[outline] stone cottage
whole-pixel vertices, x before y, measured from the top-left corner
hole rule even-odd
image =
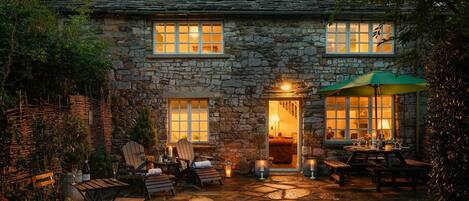
[[[338,13],[334,1],[301,0],[297,1],[282,0],[192,1],[183,0],[123,1],[102,0],[93,2],[93,23],[100,31],[101,36],[110,41],[113,67],[109,74],[112,102],[113,132],[113,149],[117,154],[128,139],[127,133],[139,111],[144,108],[151,108],[158,134],[158,138],[172,144],[183,138],[189,139],[194,145],[197,153],[208,153],[214,157],[214,164],[219,167],[226,161],[231,161],[241,171],[252,161],[259,158],[270,158],[278,170],[295,171],[300,169],[303,157],[314,157],[320,161],[326,158],[340,158],[345,156],[342,147],[364,137],[372,132],[372,114],[373,102],[371,97],[328,97],[319,93],[319,88],[375,70],[397,71],[394,63],[400,46],[392,40],[379,45],[382,40],[390,37],[398,31],[398,25],[384,17],[385,9],[371,5],[363,6],[343,5]],[[378,126],[384,131],[387,139],[398,138],[406,145],[411,147],[410,156],[422,150],[424,103],[416,104],[419,98],[414,94],[379,97],[379,114],[381,120]],[[65,13],[74,4],[70,1],[58,1],[56,6]],[[378,36],[373,35],[377,29],[381,32]],[[330,20],[334,12],[334,21]]]

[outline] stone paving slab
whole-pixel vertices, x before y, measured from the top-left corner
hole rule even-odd
[[[321,177],[316,180],[311,180],[302,176],[281,176],[275,175],[264,181],[260,181],[255,178],[246,176],[236,176],[232,178],[224,178],[224,185],[213,184],[204,186],[201,190],[190,189],[178,186],[176,189],[176,196],[170,196],[167,194],[156,194],[152,196],[152,201],[162,200],[177,201],[181,200],[200,201],[223,201],[227,200],[242,201],[284,200],[306,200],[345,201],[361,201],[365,200],[376,201],[406,200],[421,201],[428,200],[425,186],[418,186],[417,191],[413,191],[409,188],[393,189],[395,188],[382,188],[382,192],[377,192],[373,184],[367,176],[355,176],[349,177],[344,187],[340,187],[335,183],[325,177]]]

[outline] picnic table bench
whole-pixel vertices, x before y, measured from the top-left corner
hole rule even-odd
[[[398,187],[401,186],[411,186],[413,190],[416,190],[416,187],[418,176],[422,170],[422,168],[410,166],[396,166],[390,167],[382,166],[368,167],[372,175],[372,179],[376,186],[376,190],[380,193],[381,187],[388,186]],[[385,180],[385,176],[391,176],[391,182]]]
[[[350,165],[347,164],[336,160],[325,160],[324,162],[326,165],[330,170],[330,175],[329,173],[330,178],[336,181],[339,185],[340,186],[344,186],[345,182],[345,174],[346,170],[350,168]]]

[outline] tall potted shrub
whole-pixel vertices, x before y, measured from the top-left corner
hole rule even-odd
[[[147,150],[154,146],[156,142],[156,130],[153,125],[153,122],[150,115],[150,109],[146,108],[142,110],[136,120],[135,124],[131,129],[129,133],[129,136],[131,140],[143,145],[145,148]]]

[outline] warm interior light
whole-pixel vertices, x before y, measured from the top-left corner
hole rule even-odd
[[[232,175],[232,166],[228,164],[226,165],[225,166],[225,176],[227,177],[231,177]]]
[[[286,82],[282,83],[282,84],[280,88],[284,91],[290,91],[291,89],[291,84],[287,82]]]
[[[280,121],[278,114],[272,114],[270,118],[270,120],[272,123],[276,123]]]
[[[378,129],[390,129],[390,125],[388,120],[384,119],[378,122]]]

